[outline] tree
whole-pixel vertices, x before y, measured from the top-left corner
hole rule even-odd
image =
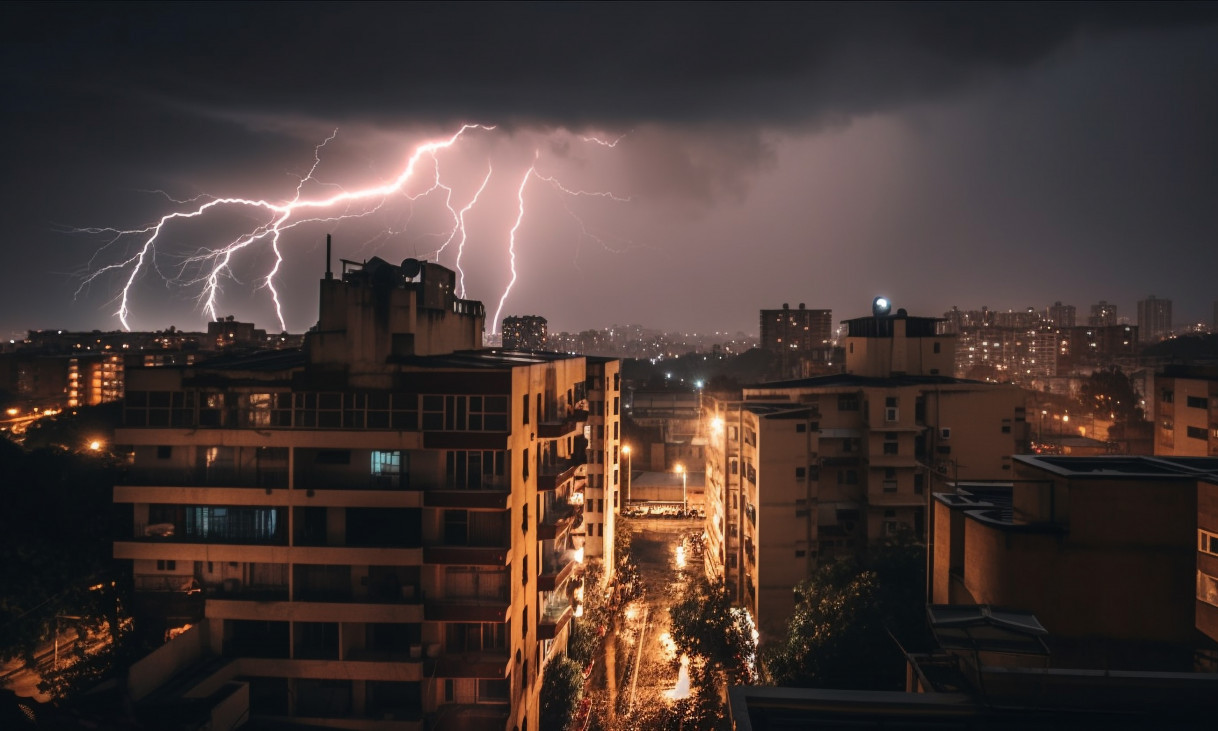
[[[698,577],[685,591],[682,599],[669,608],[671,622],[670,633],[675,646],[694,660],[703,661],[726,672],[737,683],[752,683],[756,645],[753,635],[753,624],[745,611],[733,607],[725,587],[721,584],[711,585],[704,577]]]
[[[856,689],[890,689],[902,687],[904,676],[904,657],[900,647],[914,649],[925,643],[924,597],[925,577],[925,549],[908,534],[901,534],[880,543],[861,560],[841,559],[822,565],[813,576],[796,587],[796,604],[784,638],[764,652],[764,667],[770,682],[784,686]]]
[[[574,717],[579,707],[582,697],[582,667],[568,656],[560,656],[550,661],[545,670],[542,686],[539,692],[539,726],[543,729],[563,729],[570,718]]]
[[[1079,404],[1086,412],[1100,416],[1111,415],[1116,423],[1124,424],[1143,421],[1143,410],[1140,405],[1141,399],[1130,377],[1117,366],[1112,366],[1107,368],[1094,371],[1081,387],[1078,399]]]

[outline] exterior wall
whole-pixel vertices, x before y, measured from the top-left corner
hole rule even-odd
[[[1155,454],[1166,456],[1218,456],[1218,377],[1198,377],[1194,378],[1166,375],[1155,375]]]
[[[1011,455],[1025,451],[1023,445],[1028,438],[1024,404],[1024,392],[1014,386],[961,384],[923,390],[926,411],[925,423],[928,428],[928,461],[952,480],[1007,479],[1011,476]]]
[[[578,566],[582,550],[600,550],[612,565],[613,486],[588,487],[591,474],[617,475],[619,417],[609,405],[600,417],[606,433],[587,444],[591,401],[617,402],[618,362],[599,361],[605,385],[589,399],[589,369],[583,357],[539,356],[529,363],[487,361],[463,370],[455,356],[438,367],[378,365],[374,372],[341,374],[333,370],[344,362],[317,363],[332,342],[310,354],[323,377],[308,367],[277,371],[149,368],[129,372],[128,425],[117,432],[119,442],[132,445],[135,457],[127,483],[115,488],[115,502],[130,506],[137,533],[115,542],[115,557],[132,561],[138,588],[151,607],[191,582],[200,590],[213,651],[239,659],[251,682],[281,696],[282,707],[298,722],[338,714],[345,728],[377,727],[405,703],[433,720],[459,724],[464,712],[502,714],[504,727],[537,727],[537,695],[545,662],[564,651],[581,583]],[[504,420],[503,428],[472,426],[477,404]],[[339,691],[340,707],[319,708],[319,682]],[[357,357],[366,359],[382,345],[367,343]],[[579,525],[599,524],[595,543]],[[597,453],[596,471],[579,461]],[[309,383],[325,383],[325,391],[310,391]],[[595,511],[583,513],[594,495]],[[490,403],[503,398],[504,412]]]
[[[1187,479],[1063,479],[1024,465],[1015,471],[1016,526],[963,515],[963,551],[958,542],[957,515],[944,516],[945,505],[936,506],[934,599],[956,601],[943,575],[943,566],[962,554],[962,583],[970,602],[1000,605],[1033,612],[1054,637],[1170,642],[1191,641],[1196,551],[1193,541],[1197,499],[1194,481]],[[1056,523],[1049,523],[1048,503],[1066,506],[1053,512]],[[1023,507],[1034,504],[1041,506],[1038,512]],[[1038,493],[1035,500],[1019,493]],[[1020,515],[1031,522],[1019,526]]]
[[[1198,484],[1197,508],[1198,542],[1196,564],[1196,628],[1210,638],[1218,642],[1218,484],[1210,481],[1203,481]]]
[[[756,567],[757,605],[754,617],[763,636],[781,636],[794,606],[793,587],[809,576],[817,564],[817,527],[818,481],[815,474],[817,436],[807,417],[797,418],[763,417],[755,420],[758,432],[757,495],[757,521],[755,538],[745,538],[745,559],[749,567]]]

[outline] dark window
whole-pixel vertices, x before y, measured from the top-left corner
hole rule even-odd
[[[1174,390],[1163,389],[1161,393],[1161,401],[1164,403],[1174,403]]]
[[[857,394],[842,394],[838,396],[838,411],[859,411],[859,398]]]
[[[1207,397],[1187,396],[1187,405],[1188,407],[1205,409],[1208,408],[1208,401]]]
[[[806,475],[806,468],[802,467],[796,467],[795,470],[795,476],[797,480],[801,480],[805,479]]]
[[[938,354],[941,352],[941,343],[937,342],[933,342],[933,353]]]
[[[805,433],[808,426],[804,423],[798,423],[794,426],[797,433]]]
[[[172,456],[172,446],[157,446],[157,459],[170,459]]]
[[[1187,437],[1203,440],[1207,440],[1207,433],[1205,428],[1200,427],[1188,426],[1187,429]]]

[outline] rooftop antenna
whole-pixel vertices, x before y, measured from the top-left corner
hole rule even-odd
[[[332,280],[333,277],[331,269],[331,234],[326,234],[326,265],[325,280]]]

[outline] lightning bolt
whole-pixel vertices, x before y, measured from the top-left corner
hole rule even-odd
[[[277,281],[285,260],[285,234],[298,226],[368,217],[397,197],[413,203],[433,194],[441,196],[452,226],[434,255],[437,259],[449,246],[455,244],[460,297],[466,297],[464,261],[468,240],[467,217],[480,202],[496,170],[488,159],[486,174],[474,194],[458,209],[454,201],[454,187],[442,179],[440,153],[455,147],[463,137],[474,132],[489,133],[497,129],[492,125],[465,124],[448,136],[426,140],[412,149],[396,176],[381,184],[352,190],[318,180],[324,148],[337,137],[337,129],[314,148],[312,165],[296,183],[293,196],[285,202],[259,198],[201,196],[183,201],[156,191],[177,208],[136,229],[88,228],[77,231],[104,234],[111,238],[95,253],[76,296],[104,275],[122,274],[122,286],[115,298],[118,304],[114,314],[129,331],[136,282],[153,269],[170,284],[198,288],[197,305],[211,319],[217,319],[225,282],[238,282],[237,258],[256,245],[265,247],[271,258],[270,268],[256,278],[256,289],[266,288],[281,329],[288,329]],[[251,228],[220,245],[201,248],[180,258],[168,275],[157,260],[159,250],[173,242],[171,227],[218,214],[247,211],[261,219]],[[526,216],[526,190],[532,178],[547,183],[564,198],[594,197],[625,204],[632,199],[609,192],[569,188],[553,176],[538,173],[539,152],[535,149],[532,161],[521,176],[516,191],[515,219],[507,235],[509,280],[502,291],[491,328],[494,333],[506,303],[518,279],[517,256],[518,236]],[[134,238],[136,245],[132,254],[110,264],[98,265],[102,252]],[[579,223],[581,235],[603,244],[564,201],[565,211]],[[611,148],[620,143],[585,136],[584,141]],[[308,192],[320,186],[328,190],[321,194]],[[430,161],[429,171],[422,161]]]

